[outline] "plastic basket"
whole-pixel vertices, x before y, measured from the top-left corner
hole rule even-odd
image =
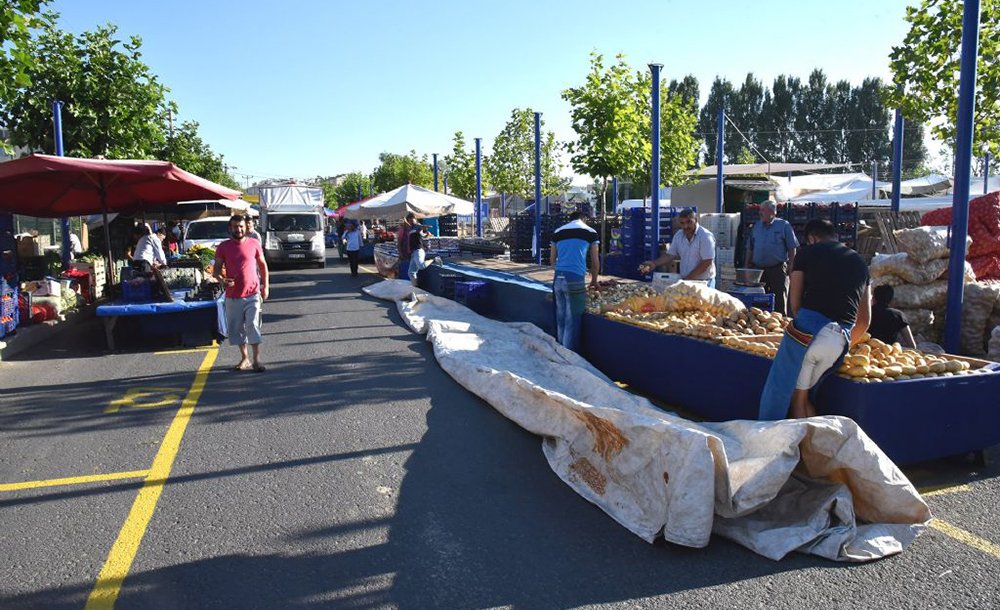
[[[740,300],[747,308],[754,307],[767,311],[774,311],[774,294],[750,294],[735,292],[728,293]]]

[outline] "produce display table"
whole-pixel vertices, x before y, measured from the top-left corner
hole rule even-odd
[[[906,464],[981,450],[1000,443],[1000,410],[996,406],[996,396],[1000,394],[1000,364],[987,363],[988,373],[864,384],[836,376],[829,377],[818,390],[816,407],[820,414],[850,416],[897,463]],[[585,313],[582,334],[582,354],[603,373],[651,397],[714,421],[757,418],[758,403],[771,363],[770,359],[706,341],[652,331]]]
[[[217,313],[220,301],[184,301],[186,291],[172,291],[174,302],[133,302],[115,301],[98,306],[95,314],[103,319],[108,349],[115,350],[114,329],[120,317],[141,317],[152,323],[146,325],[145,329],[157,334],[202,332],[208,329],[213,335],[218,324]]]

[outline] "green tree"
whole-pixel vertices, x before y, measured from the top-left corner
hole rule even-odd
[[[332,188],[334,206],[327,200],[327,207],[337,207],[349,204],[358,200],[358,192],[362,193],[363,198],[368,196],[371,179],[361,172],[351,172],[344,177],[340,184]],[[324,194],[326,200],[326,191]]]
[[[202,139],[198,133],[199,123],[192,121],[185,121],[174,131],[173,135],[168,135],[162,148],[155,156],[161,160],[169,161],[189,172],[201,177],[234,189],[242,190],[239,184],[227,171],[221,155],[214,153],[211,149]]]
[[[489,183],[494,190],[527,199],[533,198],[534,188],[534,113],[532,109],[513,109],[510,119],[495,139],[492,152],[484,164]],[[543,131],[541,145],[542,195],[547,196],[563,193],[569,186],[569,179],[559,177],[562,167],[558,155],[560,147],[553,133]]]
[[[799,161],[810,163],[825,163],[823,135],[833,128],[833,113],[827,96],[829,87],[826,76],[821,69],[814,69],[810,74],[806,83],[798,92],[799,96],[794,123],[797,136],[796,140]]]
[[[637,103],[635,78],[623,55],[617,54],[615,64],[605,66],[603,55],[590,53],[590,70],[583,85],[564,90],[561,97],[571,105],[571,120],[578,139],[568,144],[567,148],[571,155],[571,164],[575,171],[603,182],[599,200],[603,201],[609,178],[616,176],[634,176],[639,173],[643,156],[643,111]],[[645,139],[648,146],[648,131]]]
[[[660,170],[659,185],[669,184],[676,185],[687,181],[685,174],[696,162],[700,143],[695,133],[698,123],[698,115],[695,108],[681,95],[671,96],[667,85],[668,94],[660,97]],[[652,143],[650,137],[652,125],[651,111],[639,112],[640,124],[637,146],[641,155],[635,171],[628,176],[635,184],[643,184],[642,192],[650,195],[651,181]],[[633,94],[637,109],[650,109],[652,104],[651,96],[652,76],[647,70],[636,73]]]
[[[468,200],[474,200],[476,193],[475,151],[468,148],[463,132],[458,131],[453,136],[453,152],[445,157],[446,172],[449,194]],[[488,158],[484,160],[484,165],[489,163]]]
[[[134,36],[124,43],[116,38],[117,28],[111,24],[74,37],[47,24],[32,42],[30,53],[32,65],[26,70],[32,84],[15,89],[3,111],[2,121],[10,128],[12,142],[17,145],[49,151],[54,149],[51,124],[51,100],[65,101],[63,113],[63,134],[67,155],[83,157],[104,156],[108,158],[149,158],[164,146],[165,134],[162,122],[167,108],[166,89],[141,60],[141,39]]]
[[[963,2],[956,0],[922,0],[918,6],[907,8],[905,17],[911,28],[901,45],[894,47],[890,55],[890,65],[893,75],[893,83],[885,92],[889,105],[902,109],[905,118],[932,125],[932,133],[939,139],[951,146],[955,145],[958,104],[959,76]],[[989,151],[994,156],[1000,154],[1000,0],[982,0],[981,6],[973,144],[975,155]]]
[[[795,162],[801,160],[798,145],[795,124],[801,82],[798,78],[780,74],[775,80],[769,96],[765,96],[761,116],[762,131],[764,135],[762,151],[771,161],[784,162]]]
[[[697,114],[700,102],[700,97],[699,82],[695,76],[688,74],[681,81],[671,80],[667,88],[668,95],[672,97],[679,95],[691,108]]]
[[[722,108],[730,117],[734,112],[734,106],[736,102],[736,91],[731,82],[717,76],[712,85],[705,106],[701,109],[698,130],[703,134],[705,146],[704,153],[704,161],[706,165],[716,165],[718,112]],[[735,158],[735,154],[739,151],[739,142],[734,149],[731,142],[727,141],[724,145],[724,162],[726,157]]]
[[[52,22],[52,14],[41,14],[41,9],[50,0],[7,0],[0,7],[0,106],[5,105],[14,91],[20,87],[28,87],[31,83],[29,72],[34,65],[30,52],[32,31]]]
[[[373,179],[376,192],[386,192],[407,184],[411,184],[429,188],[433,188],[433,173],[426,154],[419,158],[414,149],[407,155],[403,155],[385,152],[379,155],[380,165],[374,170]]]
[[[873,161],[878,162],[882,172],[889,166],[891,158],[891,146],[889,138],[889,131],[891,115],[882,98],[884,86],[880,78],[868,77],[852,92],[852,101],[847,128],[847,148],[849,159],[854,162],[864,163],[866,168]]]

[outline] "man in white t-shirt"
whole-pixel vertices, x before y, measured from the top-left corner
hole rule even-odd
[[[714,261],[716,245],[714,235],[699,224],[694,210],[688,208],[679,213],[679,221],[682,231],[674,234],[667,251],[656,259],[642,263],[639,268],[642,274],[648,273],[661,265],[670,263],[676,259],[680,260],[680,274],[682,280],[707,280],[711,287],[715,287],[716,271]]]

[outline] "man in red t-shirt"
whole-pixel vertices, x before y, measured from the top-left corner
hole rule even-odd
[[[229,229],[232,238],[221,243],[216,249],[213,275],[225,284],[225,312],[230,343],[239,347],[241,359],[234,369],[238,371],[254,370],[261,373],[266,369],[260,361],[259,346],[262,340],[261,331],[261,303],[269,297],[269,274],[260,241],[248,237],[244,216],[235,215],[230,218]],[[252,347],[252,363],[249,358],[247,345]]]

